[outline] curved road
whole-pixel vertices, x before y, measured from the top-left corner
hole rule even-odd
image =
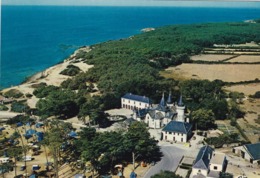
[[[161,170],[164,170],[175,171],[178,166],[179,163],[183,155],[185,154],[186,150],[181,149],[170,145],[171,146],[161,146],[161,150],[164,156],[162,157],[161,161],[157,163],[157,164],[153,166],[148,170],[144,176],[144,178],[149,178],[153,175],[157,173],[160,173]]]

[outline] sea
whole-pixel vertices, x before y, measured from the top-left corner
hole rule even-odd
[[[241,8],[189,7],[132,7],[72,6],[1,6],[1,56],[0,89],[17,85],[24,81],[30,76],[60,62],[70,55],[79,47],[104,42],[110,40],[115,40],[124,38],[141,33],[141,29],[151,27],[157,27],[175,24],[187,24],[213,22],[240,22],[246,20],[260,18],[260,7]]]

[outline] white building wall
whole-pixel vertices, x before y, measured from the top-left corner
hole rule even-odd
[[[223,164],[210,164],[210,170],[217,171],[221,172],[223,169]],[[215,168],[217,169],[214,169]]]
[[[181,122],[185,122],[185,106],[178,106],[177,104],[176,109],[177,113],[177,117],[176,120]]]
[[[163,135],[163,140],[167,141],[171,141],[172,143],[172,141],[183,142],[187,142],[187,135],[185,134],[174,132],[170,132],[162,131]]]
[[[149,107],[149,104],[147,103],[142,102],[128,99],[122,98],[121,99],[121,107],[124,108],[133,110],[134,109],[144,109]]]
[[[192,174],[191,178],[192,177],[198,174],[203,174],[201,175],[207,176],[208,172],[208,170],[193,168],[192,169],[192,170],[191,176]]]
[[[148,123],[149,128],[152,128],[157,129],[161,128],[161,124],[160,120],[156,119],[157,120],[153,119],[149,119],[149,125]]]

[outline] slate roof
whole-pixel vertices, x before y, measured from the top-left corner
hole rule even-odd
[[[141,110],[136,110],[136,113],[138,117],[145,117],[145,115],[150,111],[147,109],[139,109]]]
[[[214,150],[209,146],[203,146],[200,150],[193,165],[193,168],[202,169],[208,170],[209,168],[210,159]],[[209,154],[210,156],[210,157],[209,159]]]
[[[131,93],[126,93],[128,94],[125,94],[122,98],[133,100],[146,103],[148,104],[152,103],[151,102],[149,98],[145,96],[135,95]]]
[[[177,104],[179,106],[184,106],[184,104],[182,100],[182,95],[181,95],[179,100]]]
[[[172,121],[170,122],[164,127],[162,131],[175,132],[182,133],[186,134],[191,130],[192,126],[190,123],[181,122],[177,121]]]
[[[168,104],[172,104],[173,103],[172,100],[171,93],[170,91],[167,101]]]
[[[155,109],[160,111],[165,112],[168,110],[166,106],[163,106],[159,104]]]
[[[250,155],[254,160],[260,160],[260,142],[258,143],[252,144],[248,144],[244,145],[245,149],[249,151],[248,152]]]
[[[164,95],[164,92],[163,94],[159,105],[162,106],[166,106]]]
[[[164,118],[164,115],[160,112],[156,112],[155,110],[151,110],[150,109],[149,114],[152,119],[159,120]]]

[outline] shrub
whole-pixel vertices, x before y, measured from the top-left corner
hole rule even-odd
[[[48,85],[44,82],[40,82],[42,83],[32,84],[31,87],[34,88],[38,88],[43,87]]]
[[[0,111],[7,111],[9,108],[6,106],[2,104],[0,104]]]
[[[80,71],[81,71],[79,67],[72,65],[68,65],[67,68],[60,72],[60,74],[64,75],[73,76],[77,75]]]
[[[26,103],[22,102],[13,102],[11,105],[11,111],[16,112],[22,113],[23,112],[28,112],[30,108]]]
[[[11,97],[15,98],[19,98],[23,96],[23,93],[16,89],[10,89],[10,90],[4,93],[4,96],[9,98],[13,98]]]
[[[42,86],[34,90],[33,93],[37,98],[43,98],[49,95],[49,93],[54,92],[52,91],[56,91],[60,88],[59,87],[51,85],[47,86]]]
[[[31,98],[33,95],[29,93],[27,93],[24,95],[28,98]]]
[[[251,97],[256,98],[260,98],[260,91],[258,91]]]
[[[14,124],[15,124],[19,122],[20,122],[24,123],[29,121],[33,121],[33,119],[30,119],[29,116],[22,115],[18,115],[14,117],[9,119],[7,122],[7,124],[11,124],[9,125]]]

